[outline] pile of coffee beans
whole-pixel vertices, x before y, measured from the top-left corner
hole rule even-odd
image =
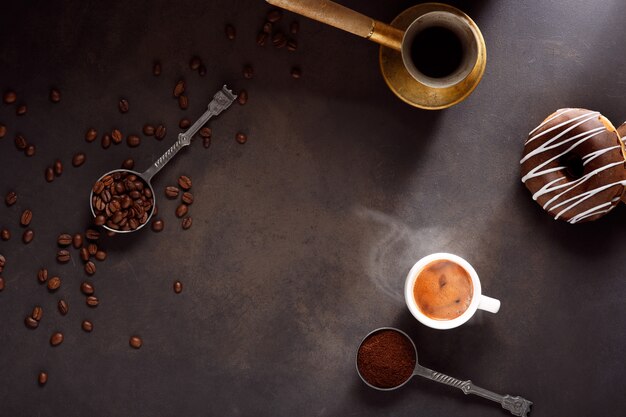
[[[92,205],[95,215],[94,224],[98,226],[105,225],[109,228],[118,231],[131,231],[137,229],[146,223],[152,212],[154,200],[150,186],[137,176],[126,171],[116,171],[111,174],[106,175],[96,182],[93,187]]]

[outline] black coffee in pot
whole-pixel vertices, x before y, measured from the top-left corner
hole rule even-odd
[[[423,30],[416,35],[411,46],[411,57],[416,68],[423,74],[428,77],[435,78],[443,78],[449,76],[459,69],[462,62],[464,53],[461,41],[457,35],[452,31],[444,27],[436,26],[432,26]]]

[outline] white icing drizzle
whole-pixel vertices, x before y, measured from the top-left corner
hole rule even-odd
[[[539,177],[554,172],[562,171],[566,167],[560,166],[554,168],[542,169],[546,166],[570,152],[584,142],[604,132],[605,127],[599,127],[568,137],[567,134],[581,125],[601,115],[599,113],[590,111],[561,123],[539,134],[535,133],[556,118],[574,109],[564,109],[557,112],[529,133],[530,138],[525,142],[527,144],[548,133],[563,127],[568,126],[565,130],[539,146],[524,156],[520,162],[520,165],[533,157],[572,142],[576,141],[564,151],[531,169],[522,179],[523,183],[532,178]],[[554,217],[557,219],[580,204],[601,192],[619,185],[626,186],[626,181],[618,181],[589,190],[560,202],[557,201],[566,194],[601,172],[619,165],[623,165],[624,161],[609,163],[588,173],[573,181],[568,181],[567,176],[561,176],[547,183],[532,195],[534,200],[546,194],[559,191],[542,206],[546,210],[553,210],[561,207],[565,207]],[[589,217],[606,213],[614,208],[614,203],[621,198],[617,197],[608,202],[604,202],[575,215],[567,222],[576,223]],[[596,158],[606,153],[621,147],[617,145],[593,151],[582,157],[583,167]],[[619,139],[626,142],[626,138]]]

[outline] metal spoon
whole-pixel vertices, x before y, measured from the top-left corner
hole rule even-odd
[[[98,180],[102,180],[105,176],[117,173],[127,173],[136,175],[139,178],[149,187],[152,194],[153,203],[146,221],[134,230],[120,230],[114,229],[106,225],[101,226],[108,230],[117,233],[128,233],[137,231],[144,227],[148,223],[153,214],[156,200],[156,195],[151,183],[151,179],[184,147],[190,145],[191,139],[202,127],[211,118],[218,115],[229,107],[237,97],[225,84],[221,90],[216,93],[208,106],[207,110],[186,132],[178,134],[178,138],[174,144],[158,159],[145,171],[141,173],[132,170],[120,169],[112,170],[102,175]],[[95,219],[96,216],[93,204],[93,188],[89,200],[92,214]]]
[[[382,391],[389,391],[394,390],[403,386],[415,375],[421,376],[431,380],[451,386],[462,390],[464,394],[474,394],[501,404],[502,408],[510,411],[513,415],[527,417],[533,403],[519,396],[501,395],[477,386],[470,380],[463,381],[432,370],[420,365],[417,361],[417,351],[413,340],[405,333],[398,329],[390,327],[382,327],[371,332],[366,336],[362,340],[357,351],[356,360],[357,373],[363,382],[370,387]],[[361,374],[358,365],[358,353],[361,349],[362,343],[372,335],[382,330],[390,330],[399,333],[409,341],[413,347],[415,355],[415,368],[413,374],[400,384],[394,387],[388,388],[380,388],[369,383]]]

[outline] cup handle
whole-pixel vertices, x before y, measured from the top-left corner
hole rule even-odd
[[[496,313],[500,310],[501,302],[497,299],[493,298],[483,295],[482,294],[478,305],[478,309],[484,310],[492,313]]]

